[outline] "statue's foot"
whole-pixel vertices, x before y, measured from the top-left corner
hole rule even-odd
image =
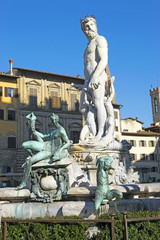
[[[101,136],[98,136],[98,135],[94,137],[91,141],[92,143],[97,144],[97,141],[99,144],[99,140],[101,139]]]
[[[94,140],[97,141],[98,141],[102,138],[103,132],[99,132],[95,137]]]
[[[60,157],[58,156],[56,157],[55,155],[52,159],[52,163],[56,161],[59,161],[60,159]]]
[[[15,189],[18,190],[19,190],[25,187],[26,185],[27,184],[23,182]]]

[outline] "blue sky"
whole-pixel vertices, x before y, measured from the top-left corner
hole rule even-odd
[[[96,16],[99,34],[107,38],[109,49],[109,67],[111,75],[115,75],[116,103],[122,104],[121,115],[122,118],[130,117],[137,118],[145,123],[144,126],[149,126],[152,122],[151,102],[149,92],[149,88],[160,86],[160,0],[98,0],[83,0],[79,1],[71,0],[29,0],[25,1],[19,0],[0,0],[1,11],[0,18],[0,28],[1,32],[0,43],[0,72],[9,70],[9,65],[8,61],[10,58],[14,59],[13,67],[18,67],[50,72],[74,76],[80,74],[83,78],[83,53],[87,43],[87,40],[80,28],[80,18],[84,18],[87,14]]]

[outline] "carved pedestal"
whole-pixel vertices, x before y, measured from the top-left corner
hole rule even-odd
[[[40,162],[32,166],[31,179],[31,196],[32,200],[37,201],[48,202],[52,202],[58,200],[64,199],[70,187],[68,171],[66,167],[72,162],[66,160],[69,160],[67,159],[63,159],[60,161],[49,164],[49,159]]]
[[[71,155],[80,166],[82,170],[86,173],[89,179],[92,186],[97,186],[96,177],[97,168],[96,163],[96,159],[100,157],[110,156],[114,158],[113,162],[110,169],[109,170],[109,184],[116,184],[114,185],[133,183],[137,183],[139,180],[138,172],[134,172],[134,171],[131,165],[131,160],[129,152],[129,149],[125,149],[121,147],[120,149],[108,149],[107,147],[98,145],[98,144],[93,146],[90,144],[86,145],[82,144],[75,144],[70,147],[69,152]]]

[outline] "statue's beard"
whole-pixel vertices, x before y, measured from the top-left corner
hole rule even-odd
[[[92,39],[96,37],[97,36],[97,32],[95,32],[91,30],[87,31],[85,33],[86,36]]]

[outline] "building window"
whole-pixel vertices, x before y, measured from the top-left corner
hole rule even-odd
[[[118,131],[118,126],[115,126],[115,131]]]
[[[0,120],[4,120],[4,110],[2,109],[0,109]]]
[[[137,154],[132,154],[132,160],[135,161],[137,160]]]
[[[134,140],[130,140],[130,144],[134,147],[136,147],[136,141]]]
[[[8,88],[8,97],[14,97],[14,88]]]
[[[18,98],[18,89],[16,88],[11,88],[5,87],[5,97],[13,97]]]
[[[35,88],[30,88],[29,91],[29,104],[31,108],[37,108],[37,89]]]
[[[146,155],[146,161],[149,161],[150,160],[149,155]]]
[[[75,111],[78,112],[79,110],[79,102],[76,98],[75,103]]]
[[[158,113],[158,109],[157,98],[154,98],[154,103],[155,109],[155,113]]]
[[[8,148],[16,148],[16,137],[8,137]]]
[[[15,121],[15,111],[13,110],[8,110],[8,120]]]
[[[156,182],[156,177],[152,177],[152,182]]]
[[[154,147],[155,146],[155,142],[153,141],[149,141],[149,147]]]
[[[114,111],[114,115],[115,119],[118,119],[118,112]]]
[[[11,168],[8,166],[2,166],[1,169],[1,173],[4,174],[10,172],[11,172]]]
[[[79,102],[77,98],[77,94],[71,94],[71,111],[79,111]]]
[[[150,161],[154,161],[155,159],[154,154],[150,154]]]
[[[140,140],[142,141],[139,141],[139,147],[145,147],[145,145],[146,145],[144,140]]]
[[[81,131],[71,131],[71,139],[73,142],[74,143],[78,143],[79,142],[80,132]]]
[[[51,91],[50,94],[51,94],[50,101],[50,106],[51,110],[53,108],[60,108],[61,106],[61,100],[59,96],[58,95],[58,91]]]
[[[154,167],[151,168],[151,172],[158,172],[158,168],[154,166]]]
[[[10,181],[2,181],[1,185],[2,189],[4,187],[10,187]]]
[[[143,160],[144,161],[146,156],[144,155],[146,154],[140,154],[140,160]]]
[[[158,154],[154,154],[154,159],[156,162],[158,158]]]

